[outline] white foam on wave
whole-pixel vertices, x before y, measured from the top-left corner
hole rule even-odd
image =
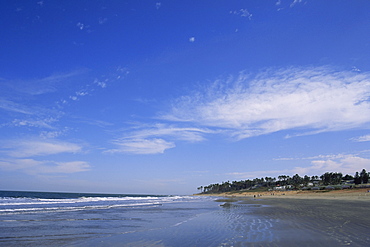
[[[10,214],[31,213],[36,213],[40,212],[44,213],[51,212],[61,212],[70,211],[91,210],[95,210],[113,208],[126,207],[130,207],[151,206],[158,206],[161,204],[155,203],[151,203],[147,202],[149,203],[138,203],[124,204],[102,205],[81,206],[71,207],[49,207],[27,208],[22,208],[4,209],[0,209],[0,215],[3,214]]]
[[[29,198],[20,200],[16,198],[14,199],[1,200],[0,206],[12,206],[27,205],[31,205],[36,204],[34,205],[47,204],[66,204],[75,203],[94,202],[98,202],[121,201],[141,201],[146,200],[148,201],[157,200],[161,197],[106,197],[80,197],[82,198],[60,199],[43,199]]]
[[[180,200],[189,199],[195,199],[190,196],[180,196],[158,197],[132,197],[126,196],[128,197],[82,197],[78,198],[58,199],[52,199],[30,198],[4,198],[0,199],[0,206],[11,206],[30,205],[53,204],[66,204],[77,203],[98,202],[102,202],[125,201],[125,202],[132,201],[149,201],[168,202],[172,202]]]
[[[53,212],[87,210],[104,209],[122,207],[156,206],[167,203],[183,202],[195,199],[189,196],[178,196],[158,197],[152,196],[154,197],[87,197],[63,199],[50,199],[28,198],[3,198],[0,202],[0,214],[15,214],[30,213]]]

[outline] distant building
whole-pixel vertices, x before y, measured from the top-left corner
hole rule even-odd
[[[354,179],[350,180],[344,180],[340,181],[343,182],[341,183],[346,185],[349,184],[354,184]]]
[[[293,188],[293,186],[291,185],[287,185],[283,186],[278,186],[274,187],[274,190],[285,190]]]

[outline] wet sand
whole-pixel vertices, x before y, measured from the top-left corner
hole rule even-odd
[[[252,214],[262,219],[268,219],[269,222],[274,222],[270,229],[274,236],[274,241],[256,243],[252,246],[369,246],[370,240],[370,194],[364,189],[350,191],[336,191],[317,193],[293,192],[289,193],[283,192],[270,194],[270,192],[262,194],[260,193],[255,197],[250,193],[239,196],[228,197],[229,202],[225,202],[224,207],[237,207],[242,204],[255,205],[267,205],[264,207],[256,207]]]
[[[350,246],[367,246],[370,241],[370,211],[368,202],[360,201],[317,199],[308,200],[304,199],[278,199],[271,198],[267,199],[263,199],[263,204],[273,206],[271,207],[263,207],[253,213],[259,214],[272,219],[276,219],[280,221],[280,242],[292,246],[298,243],[302,246],[310,246],[311,243],[316,246],[320,245],[325,246],[352,245]]]

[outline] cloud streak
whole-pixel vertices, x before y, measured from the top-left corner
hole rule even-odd
[[[302,0],[294,0],[290,5],[291,8],[295,6],[297,4],[302,3]]]
[[[152,139],[124,139],[118,140],[113,143],[119,147],[116,149],[112,149],[105,152],[110,153],[121,153],[142,154],[154,154],[163,153],[167,149],[174,148],[175,146],[174,142],[169,142],[162,139],[154,138]]]
[[[351,140],[357,142],[366,142],[370,141],[370,135],[363,135],[365,136],[361,136],[356,138],[352,138]]]
[[[24,114],[28,115],[32,115],[34,114],[32,110],[25,106],[9,100],[0,98],[0,109],[4,110],[8,112],[12,112]]]
[[[267,70],[255,75],[250,75],[242,73],[235,79],[220,80],[191,94],[182,97],[176,100],[168,114],[163,114],[160,118],[172,121],[192,123],[202,126],[211,127],[216,130],[222,131],[239,140],[246,138],[275,132],[283,130],[294,130],[298,132],[307,134],[320,132],[344,130],[363,127],[370,122],[370,74],[347,71],[336,71],[327,67],[318,67],[314,68],[291,68],[275,70]]]
[[[70,85],[79,79],[83,79],[86,74],[86,70],[80,70],[62,74],[54,74],[50,76],[39,79],[19,80],[7,80],[3,79],[0,84],[0,109],[6,114],[2,114],[2,118],[9,123],[2,126],[31,127],[45,128],[49,129],[53,128],[50,124],[57,122],[63,114],[61,107],[58,107],[55,101],[55,97],[47,97],[46,94],[56,94],[60,92],[65,92]],[[79,96],[85,92],[81,91],[78,95]]]
[[[230,14],[232,14],[247,18],[250,20],[252,19],[252,14],[246,9],[239,9],[241,10],[230,11]]]
[[[10,80],[6,82],[7,87],[10,88],[16,92],[20,93],[24,95],[41,95],[47,93],[51,93],[57,91],[61,87],[62,87],[69,82],[75,82],[76,78],[80,78],[86,74],[87,70],[77,70],[67,73],[63,73],[55,74],[42,78],[38,79],[22,80]]]
[[[53,74],[44,78],[23,80],[18,79],[10,80],[0,78],[0,112],[4,112],[1,117],[9,123],[0,125],[0,127],[8,126],[17,127],[33,127],[50,129],[57,128],[56,123],[59,122],[64,115],[67,107],[72,104],[76,104],[82,97],[92,96],[108,86],[108,85],[122,80],[129,74],[129,70],[125,67],[119,65],[106,75],[93,78],[90,72],[86,69],[77,70],[67,73]]]
[[[77,144],[63,141],[38,139],[18,139],[20,140],[6,141],[2,141],[0,152],[2,154],[2,158],[0,158],[0,168],[12,171],[21,171],[30,175],[68,173],[82,172],[90,169],[90,163],[83,161],[69,161],[61,162],[52,160],[52,155],[67,153],[74,154],[82,152],[82,146]],[[47,158],[46,156],[51,156]]]
[[[174,125],[162,124],[155,124],[151,125],[140,125],[132,129],[121,138],[116,139],[113,142],[118,148],[105,151],[108,153],[119,153],[144,154],[153,154],[162,153],[166,150],[175,147],[175,141],[198,142],[205,140],[204,135],[213,131],[203,128],[204,129],[193,127],[179,127]]]
[[[69,173],[73,173],[86,171],[90,170],[90,166],[88,162],[82,161],[61,162],[49,161],[40,161],[33,159],[4,159],[0,161],[0,168],[12,171],[16,170],[20,170],[28,174],[33,175],[46,174]]]
[[[16,141],[10,141],[3,144],[3,149],[1,152],[9,156],[14,157],[25,157],[42,156],[63,153],[76,153],[82,151],[82,146],[72,143],[60,141],[50,140],[18,140]]]
[[[63,141],[36,139],[18,139],[20,140],[6,141],[2,141],[0,152],[3,156],[0,160],[0,168],[12,171],[21,171],[32,175],[60,173],[73,173],[86,171],[90,169],[90,163],[83,161],[69,161],[63,162],[50,160],[50,157],[44,158],[47,156],[66,153],[70,153],[74,154],[82,152],[82,146],[77,144]]]

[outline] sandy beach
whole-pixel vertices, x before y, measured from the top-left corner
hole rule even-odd
[[[238,197],[267,198],[299,198],[304,199],[302,198],[309,199],[328,199],[351,200],[361,200],[370,201],[370,188],[355,188],[357,189],[335,190],[319,190],[315,191],[309,190],[285,191],[277,191],[255,192],[230,192],[214,194],[205,194],[203,195],[210,196]]]
[[[286,192],[242,193],[237,195],[228,193],[218,195],[227,197],[222,207],[234,208],[244,204],[257,206],[253,211],[253,215],[273,222],[274,241],[270,242],[264,242],[262,246],[305,246],[368,246],[370,239],[369,231],[370,227],[370,194],[367,189],[354,189],[352,190],[329,191],[325,192],[292,191]]]

